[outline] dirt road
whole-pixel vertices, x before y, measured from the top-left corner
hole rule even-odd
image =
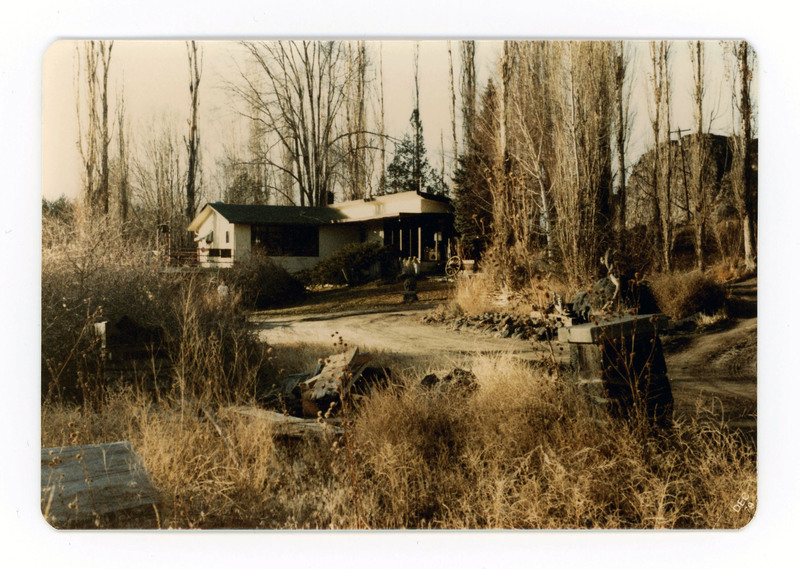
[[[262,338],[272,345],[289,344],[299,342],[329,342],[332,335],[338,334],[347,342],[365,351],[382,351],[412,356],[481,354],[503,352],[509,352],[528,359],[539,358],[545,352],[546,346],[528,341],[497,338],[484,334],[453,331],[444,326],[424,324],[420,319],[430,310],[429,306],[390,310],[360,312],[356,311],[309,316],[295,316],[260,319],[256,321]]]

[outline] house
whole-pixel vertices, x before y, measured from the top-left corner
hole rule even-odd
[[[228,204],[220,202],[207,204],[187,228],[194,233],[197,244],[198,264],[203,267],[229,267],[253,253],[263,253],[277,261],[291,273],[311,268],[349,243],[376,242],[395,248],[401,257],[416,257],[425,263],[445,262],[450,251],[450,243],[453,236],[453,209],[449,198],[418,192],[403,192],[316,207]]]

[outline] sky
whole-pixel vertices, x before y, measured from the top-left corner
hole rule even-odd
[[[185,41],[116,41],[113,48],[109,82],[111,113],[117,93],[124,88],[127,113],[134,133],[144,133],[154,118],[173,117],[181,129],[189,113],[189,75]],[[75,49],[80,42],[66,40],[53,43],[44,57],[43,74],[43,197],[53,200],[63,194],[73,199],[79,192],[81,182],[80,157],[77,142],[78,127],[75,96]],[[200,87],[199,127],[204,164],[208,169],[221,154],[223,144],[230,138],[233,125],[241,125],[236,109],[237,101],[227,85],[240,79],[240,69],[247,69],[244,49],[235,41],[202,41],[203,69]],[[446,160],[452,161],[449,82],[449,61],[446,41],[421,41],[419,58],[420,114],[431,164],[437,166],[441,163],[441,138],[444,133]],[[409,130],[409,118],[414,106],[413,56],[414,41],[383,41],[383,65],[386,129],[389,136],[400,138]],[[500,46],[500,42],[481,42],[476,51],[476,68],[479,84],[485,84],[494,66]],[[379,42],[368,42],[367,48],[376,75],[379,55]],[[457,90],[460,61],[457,42],[452,43]],[[373,77],[372,90],[378,90],[377,78]]]
[[[155,121],[172,120],[180,133],[185,129],[189,111],[189,75],[185,41],[165,41],[117,40],[113,47],[109,85],[112,123],[117,94],[124,90],[128,117],[131,122],[134,145],[143,143]],[[43,63],[43,197],[53,200],[63,194],[71,199],[79,194],[81,183],[80,155],[77,144],[78,125],[76,111],[76,48],[81,42],[63,39],[52,44],[46,52]],[[239,133],[246,133],[245,121],[237,114],[238,99],[231,93],[230,84],[241,80],[241,70],[247,68],[244,48],[236,41],[201,41],[203,67],[200,87],[199,127],[207,200],[211,201],[220,197],[214,183],[213,166],[223,151],[223,146]],[[449,59],[446,40],[420,41],[419,70],[420,92],[420,112],[430,164],[437,169],[441,166],[443,151],[446,168],[450,174],[453,155],[450,115]],[[385,109],[387,134],[400,139],[409,129],[409,118],[414,105],[413,41],[367,41],[368,56],[372,62],[372,90],[378,93],[377,67],[382,42]],[[648,97],[646,86],[648,55],[647,42],[631,42],[634,92],[631,101],[634,118],[630,146],[633,160],[651,144],[651,132],[647,123]],[[720,42],[708,41],[707,46],[707,109],[717,108],[717,116],[711,131],[726,134],[730,129],[730,100]],[[673,128],[690,128],[692,124],[690,93],[691,66],[685,40],[673,43],[674,105]],[[478,41],[476,52],[476,67],[479,93],[496,70],[502,43],[498,41]],[[452,43],[454,70],[457,91],[461,66],[458,41]],[[457,93],[457,120],[460,124],[460,97]],[[374,120],[376,110],[367,119]]]

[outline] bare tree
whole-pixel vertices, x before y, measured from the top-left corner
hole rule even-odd
[[[346,119],[345,156],[344,160],[346,165],[347,175],[344,185],[344,195],[347,200],[362,198],[366,195],[369,174],[367,166],[366,115],[366,96],[367,84],[366,75],[368,64],[365,41],[358,41],[354,51],[352,41],[347,44],[347,62],[348,69],[346,87],[347,96],[345,105]]]
[[[616,230],[617,249],[622,250],[623,246],[623,237],[626,226],[627,182],[627,160],[628,143],[631,131],[631,122],[630,99],[632,91],[630,84],[630,53],[624,41],[618,41],[613,44],[614,70],[615,141],[615,149],[617,161],[617,187],[615,199],[614,215]]]
[[[146,130],[150,135],[142,139],[136,158],[133,162],[135,185],[133,189],[137,210],[137,220],[146,234],[150,235],[153,229],[157,227],[159,236],[165,228],[166,233],[181,232],[185,229],[186,197],[184,183],[186,172],[181,157],[180,141],[174,117],[153,117]]]
[[[608,42],[557,42],[554,48],[554,60],[559,66],[558,96],[554,98],[554,143],[555,163],[552,192],[557,215],[556,230],[564,265],[573,284],[582,285],[594,278],[601,252],[606,248],[610,228],[611,148],[613,101],[613,59]]]
[[[186,193],[186,217],[189,223],[195,217],[197,205],[197,181],[199,169],[199,145],[200,141],[197,124],[198,104],[198,94],[202,71],[202,52],[198,53],[198,49],[195,40],[186,43],[190,77],[189,91],[190,95],[190,113],[188,138],[184,137],[184,142],[187,152]]]
[[[666,41],[651,41],[650,46],[650,61],[651,65],[650,84],[653,98],[650,109],[650,119],[653,137],[652,185],[651,189],[652,209],[652,230],[651,235],[661,258],[661,268],[668,272],[671,268],[673,229],[671,185],[672,155],[670,140],[670,107],[671,77],[670,44]]]
[[[415,131],[414,136],[414,159],[413,170],[417,183],[417,191],[422,191],[423,184],[422,175],[422,167],[421,128],[419,88],[419,43],[417,40],[414,45],[414,55],[413,59],[414,67],[415,103],[414,111],[412,117]]]
[[[127,144],[127,135],[128,125],[126,121],[126,111],[124,91],[119,94],[117,101],[118,144],[119,164],[118,203],[118,212],[120,220],[124,222],[128,219],[129,205],[129,171],[130,167]]]
[[[380,85],[380,114],[379,137],[381,164],[381,168],[379,176],[379,186],[378,190],[381,195],[385,192],[386,159],[385,144],[385,118],[384,95],[383,68],[383,43],[380,41],[379,63]]]
[[[463,139],[464,143],[467,147],[471,144],[476,113],[476,83],[475,60],[475,41],[461,41],[461,85],[460,83],[462,106],[462,117]]]
[[[449,81],[451,101],[450,109],[453,144],[453,171],[456,170],[458,157],[458,145],[456,121],[456,100],[454,76],[453,59],[451,42],[448,39],[447,43],[449,62]],[[442,178],[444,178],[444,172],[442,172]]]
[[[739,41],[729,47],[734,52],[736,63],[736,72],[734,84],[734,102],[739,114],[738,128],[735,128],[733,138],[733,162],[731,178],[734,196],[742,227],[744,253],[746,269],[751,271],[756,269],[757,250],[756,227],[755,220],[757,215],[756,182],[756,167],[753,160],[754,148],[753,126],[754,122],[752,88],[753,68],[756,62],[754,53],[746,41]]]
[[[84,170],[84,203],[91,214],[108,213],[109,203],[109,152],[110,136],[108,122],[108,80],[113,42],[91,40],[84,42],[82,56],[80,46],[76,46],[76,110],[78,121],[78,146],[81,154]],[[86,133],[83,132],[80,85],[85,79],[86,85],[85,99],[87,120]],[[80,59],[84,59],[85,71],[81,70]]]
[[[335,174],[342,160],[337,150],[340,141],[348,133],[337,133],[337,125],[346,97],[347,72],[343,44],[333,41],[277,41],[273,42],[246,42],[242,44],[249,54],[261,75],[260,79],[242,74],[244,85],[233,87],[249,106],[259,109],[263,115],[250,117],[262,124],[264,132],[271,142],[265,154],[267,167],[283,173],[275,179],[284,181],[272,188],[294,204],[296,195],[300,205],[324,205],[329,203],[335,180]]]
[[[703,106],[705,95],[705,53],[703,41],[689,42],[689,52],[692,65],[693,79],[692,91],[695,134],[690,146],[690,163],[691,181],[689,188],[691,203],[691,218],[694,229],[694,242],[696,261],[696,267],[702,271],[705,267],[705,256],[704,242],[710,217],[711,199],[711,182],[708,171],[710,164],[711,154],[709,141],[705,131]],[[679,140],[683,152],[683,139]]]

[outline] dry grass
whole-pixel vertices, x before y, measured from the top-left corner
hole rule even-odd
[[[725,290],[708,274],[698,271],[682,273],[658,274],[649,279],[654,294],[659,307],[664,314],[675,319],[681,319],[701,311],[709,315],[718,312],[724,307],[726,300]]]
[[[497,308],[493,301],[494,287],[490,280],[479,274],[474,277],[462,277],[457,279],[455,288],[451,302],[457,312],[470,315],[475,315],[487,312],[493,312]]]
[[[54,445],[129,439],[142,456],[161,496],[160,515],[162,527],[241,528],[633,528],[742,527],[753,515],[749,510],[733,510],[742,493],[756,496],[756,465],[753,450],[699,410],[694,420],[677,424],[669,435],[646,438],[624,423],[604,420],[543,364],[532,366],[509,357],[482,357],[472,364],[480,388],[472,394],[424,390],[418,383],[425,370],[413,369],[397,374],[393,385],[364,399],[356,409],[347,411],[348,436],[294,441],[276,440],[266,424],[219,412],[217,417],[230,445],[230,449],[202,414],[167,397],[157,402],[128,390],[107,396],[102,407],[93,411],[50,403],[42,412],[43,445]]]
[[[581,398],[550,374],[507,359],[481,359],[474,368],[481,387],[472,398],[434,396],[413,387],[376,396],[363,411],[355,426],[364,477],[361,483],[365,511],[374,513],[368,521],[372,527],[522,528],[741,527],[750,518],[732,509],[742,492],[755,496],[755,461],[750,451],[725,429],[699,421],[680,425],[666,438],[642,438],[624,423],[597,420]]]
[[[660,437],[644,436],[640,430],[600,416],[544,362],[534,366],[508,357],[483,357],[460,362],[404,361],[380,354],[377,362],[393,369],[392,385],[360,399],[356,407],[345,409],[346,436],[290,440],[275,436],[268,424],[225,412],[226,404],[251,404],[258,389],[286,373],[307,372],[332,346],[298,346],[271,351],[256,343],[234,298],[222,302],[200,281],[154,288],[134,277],[154,274],[147,264],[112,273],[114,254],[46,251],[43,272],[43,352],[51,338],[72,346],[95,306],[164,310],[174,332],[172,388],[154,392],[130,386],[115,389],[98,381],[91,399],[66,400],[53,394],[42,403],[42,445],[47,447],[129,440],[141,455],[160,496],[159,517],[161,528],[539,528],[742,527],[752,518],[752,511],[734,509],[742,494],[756,496],[756,465],[754,451],[699,409],[695,419],[676,425],[672,432]],[[480,387],[473,394],[423,389],[419,384],[426,370],[456,366],[473,369]],[[485,311],[489,289],[476,278],[460,282],[455,301],[463,311]],[[221,436],[198,404],[216,414]],[[61,299],[71,282],[81,286],[65,303]],[[77,381],[65,367],[61,381]]]

